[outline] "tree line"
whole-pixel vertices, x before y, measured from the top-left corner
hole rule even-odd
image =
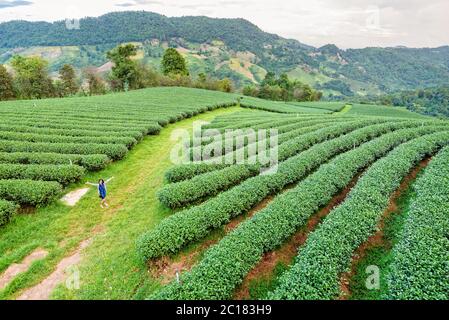
[[[174,48],[167,49],[163,55],[160,72],[132,58],[137,54],[137,47],[131,44],[119,46],[107,52],[107,57],[113,64],[111,72],[105,77],[100,76],[94,67],[85,69],[78,75],[73,66],[66,64],[60,68],[57,79],[52,79],[48,70],[48,62],[39,57],[32,57],[14,56],[10,63],[12,70],[8,71],[5,66],[0,65],[0,100],[27,99],[39,99],[57,97],[100,95],[108,92],[125,91],[160,86],[182,86],[229,92],[234,90],[234,83],[228,78],[219,80],[211,78],[202,72],[194,79],[190,74],[184,57]]]
[[[442,87],[427,88],[408,91],[402,91],[376,97],[372,98],[372,101],[384,105],[405,107],[409,110],[415,112],[427,115],[439,117],[449,117],[449,86],[444,86]]]
[[[322,92],[317,91],[308,85],[296,80],[290,80],[287,74],[283,73],[278,78],[274,72],[268,72],[261,84],[258,86],[246,86],[243,90],[243,94],[264,99],[278,101],[319,101],[322,97]]]

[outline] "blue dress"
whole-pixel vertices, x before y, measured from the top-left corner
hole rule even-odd
[[[100,198],[104,200],[106,197],[106,188],[105,184],[100,184],[98,188]]]

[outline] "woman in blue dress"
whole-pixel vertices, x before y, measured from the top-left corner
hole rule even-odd
[[[101,200],[100,205],[101,208],[108,208],[109,206],[106,199],[107,197],[107,188],[106,186],[114,177],[111,178],[105,181],[104,179],[100,179],[98,183],[98,184],[87,182],[86,184],[90,185],[95,186],[98,188],[98,193]]]

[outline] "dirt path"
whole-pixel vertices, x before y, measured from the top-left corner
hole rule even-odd
[[[51,274],[45,279],[37,285],[24,291],[16,300],[48,300],[50,297],[53,290],[61,283],[66,282],[67,287],[73,286],[71,289],[79,288],[79,275],[76,265],[80,263],[82,258],[82,251],[91,244],[92,240],[89,239],[82,242],[78,249],[70,256],[63,259],[59,262],[52,274]],[[68,277],[73,276],[73,281],[69,281]]]
[[[61,200],[63,203],[71,207],[75,206],[81,199],[81,198],[89,192],[90,188],[83,188],[76,190],[69,193],[64,196]]]
[[[405,177],[398,188],[390,198],[389,204],[387,208],[384,212],[378,226],[378,231],[374,234],[364,243],[359,247],[353,256],[350,271],[341,275],[340,281],[340,285],[342,293],[338,300],[348,300],[351,296],[351,292],[350,288],[352,279],[357,272],[357,268],[362,259],[366,257],[368,251],[373,248],[387,245],[388,240],[384,238],[385,221],[392,215],[398,213],[398,208],[397,201],[406,190],[408,190],[411,185],[416,179],[419,173],[428,165],[432,158],[428,158],[424,160]]]
[[[27,271],[33,262],[44,259],[49,253],[45,250],[41,249],[37,249],[29,255],[19,264],[13,264],[7,268],[0,277],[0,290],[4,289],[15,277],[24,272]]]

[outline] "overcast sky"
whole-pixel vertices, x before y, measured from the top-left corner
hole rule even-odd
[[[371,46],[392,46],[403,45],[413,47],[434,47],[449,44],[449,0],[280,0],[75,0],[0,0],[0,22],[18,19],[51,21],[100,15],[111,11],[142,10],[157,12],[168,16],[201,15],[212,17],[234,18],[241,17],[253,22],[265,31],[278,34],[284,37],[293,38],[310,45],[320,46],[331,42],[343,48],[357,48]]]

